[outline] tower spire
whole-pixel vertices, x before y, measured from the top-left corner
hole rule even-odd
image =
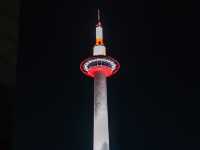
[[[103,42],[103,29],[101,24],[100,11],[101,10],[97,9],[97,20],[98,18],[97,22],[98,20],[96,27],[96,42],[94,47],[93,48],[93,55],[106,55],[106,49]]]
[[[97,15],[98,19],[98,24],[100,21],[100,11],[98,7],[98,17]]]
[[[98,19],[97,17],[98,21],[96,27],[96,45],[103,45],[103,30],[100,20],[100,11],[98,8],[97,12],[99,13],[97,15]]]

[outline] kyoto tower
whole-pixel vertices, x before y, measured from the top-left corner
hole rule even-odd
[[[109,135],[108,120],[107,99],[107,90],[106,77],[110,77],[116,73],[119,69],[120,68],[120,64],[116,60],[111,57],[106,55],[106,48],[103,41],[103,29],[100,20],[100,12],[98,9],[98,21],[96,27],[96,42],[93,48],[93,56],[90,57],[81,62],[80,67],[81,71],[86,75],[90,77],[94,78],[94,116],[93,137],[93,150],[109,150]]]

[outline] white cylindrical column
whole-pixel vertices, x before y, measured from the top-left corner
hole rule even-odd
[[[96,29],[96,39],[101,39],[102,41],[103,37],[103,30],[101,26],[97,26]]]
[[[104,55],[105,57],[106,53],[106,49],[104,45],[95,45],[93,48],[93,56]]]
[[[97,73],[94,78],[94,120],[93,141],[93,150],[109,150],[109,136],[108,123],[108,119],[107,102],[107,88],[106,79],[105,75],[101,73]]]

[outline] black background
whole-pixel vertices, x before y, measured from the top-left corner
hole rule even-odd
[[[17,72],[16,130],[13,134],[13,145],[16,150],[92,150],[92,125],[93,81],[82,74],[79,69],[80,62],[91,55],[93,45],[95,41],[95,26],[97,18],[97,8],[101,8],[105,42],[107,49],[107,53],[119,61],[121,65],[120,72],[108,80],[108,94],[110,141],[111,150],[176,150],[180,149],[189,150],[200,150],[199,107],[200,94],[199,65],[199,29],[197,5],[190,1],[122,1],[106,0],[92,1],[42,0],[25,1],[20,2],[20,30]]]

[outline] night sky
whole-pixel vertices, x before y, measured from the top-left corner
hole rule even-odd
[[[200,48],[199,39],[200,32],[198,18],[197,5],[189,1],[174,0],[162,1],[125,1],[103,0],[96,1],[42,0],[25,1],[20,2],[20,14],[19,23],[20,29],[17,71],[16,127],[13,136],[13,146],[15,150],[92,150],[93,98],[93,80],[84,76],[80,71],[79,66],[80,62],[92,54],[92,48],[95,42],[95,26],[97,19],[97,8],[100,8],[104,33],[105,43],[108,54],[119,61],[121,65],[120,71],[113,77],[108,79],[108,102],[109,112],[110,146],[111,150],[200,150],[200,136],[199,107],[200,93],[199,52]]]

